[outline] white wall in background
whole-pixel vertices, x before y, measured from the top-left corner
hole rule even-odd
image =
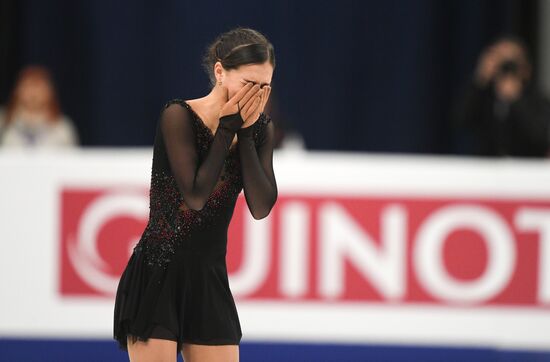
[[[228,259],[241,261],[230,269],[230,283],[235,294],[245,340],[425,344],[550,350],[550,160],[532,161],[346,153],[286,151],[273,155],[279,190],[279,201],[268,218],[252,221],[241,194],[231,226],[237,231],[229,234]],[[152,149],[97,149],[59,152],[0,152],[0,336],[40,337],[45,336],[111,338],[114,291],[129,244],[146,223]],[[455,240],[451,253],[443,257],[447,236],[456,231],[478,235],[473,242],[466,236]],[[458,279],[456,273],[469,273],[467,279]]]

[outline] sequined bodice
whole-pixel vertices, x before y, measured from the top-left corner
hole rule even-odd
[[[221,174],[213,191],[202,209],[196,210],[189,208],[184,201],[169,163],[162,133],[157,124],[154,146],[150,190],[150,207],[149,220],[140,240],[134,249],[144,251],[148,265],[153,266],[166,267],[177,248],[182,246],[187,237],[206,228],[217,228],[226,233],[239,194],[243,188],[238,142],[230,147]],[[212,132],[186,102],[176,98],[167,104],[178,103],[189,110],[193,116],[193,128],[196,138],[195,145],[200,163],[205,158],[215,135]],[[255,143],[263,126],[268,121],[264,115],[254,125],[254,137]]]

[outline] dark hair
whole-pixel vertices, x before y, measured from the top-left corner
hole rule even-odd
[[[53,123],[58,122],[61,115],[61,111],[54,84],[53,78],[49,70],[45,66],[39,65],[31,65],[26,66],[19,72],[14,89],[13,89],[6,106],[6,124],[9,124],[12,120],[14,113],[20,102],[20,86],[27,80],[33,80],[45,82],[50,87],[51,93],[51,97],[46,105],[48,117],[48,121]]]
[[[267,61],[275,68],[275,60],[274,47],[264,35],[257,31],[249,28],[237,27],[218,36],[212,44],[207,47],[202,64],[210,79],[211,85],[215,86],[216,80],[213,69],[215,62],[220,61],[224,69],[228,70],[232,69],[236,69],[240,66],[248,64],[261,64]]]
[[[512,33],[505,33],[497,36],[491,43],[491,45],[495,45],[504,42],[508,42],[513,43],[518,46],[521,50],[523,54],[525,60],[530,66],[532,63],[532,56],[531,51],[528,45],[524,39],[517,35]]]

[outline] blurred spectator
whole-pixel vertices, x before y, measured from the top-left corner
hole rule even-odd
[[[535,86],[532,80],[532,67],[526,46],[521,39],[508,36],[501,38],[484,50],[480,56],[475,74],[462,95],[456,102],[453,114],[453,124],[460,143],[460,153],[483,156],[543,157],[549,155],[550,131],[550,103]]]
[[[21,71],[11,96],[5,109],[0,111],[0,145],[8,147],[61,147],[76,146],[78,142],[78,136],[72,121],[66,116],[62,114],[49,71],[42,66],[29,66]]]

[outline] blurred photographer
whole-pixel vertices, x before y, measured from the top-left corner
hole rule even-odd
[[[453,124],[460,143],[460,153],[482,156],[549,157],[550,133],[550,102],[537,90],[532,81],[532,67],[525,44],[520,39],[508,36],[501,38],[484,50],[479,59],[475,74],[462,95],[456,102],[453,114]]]

